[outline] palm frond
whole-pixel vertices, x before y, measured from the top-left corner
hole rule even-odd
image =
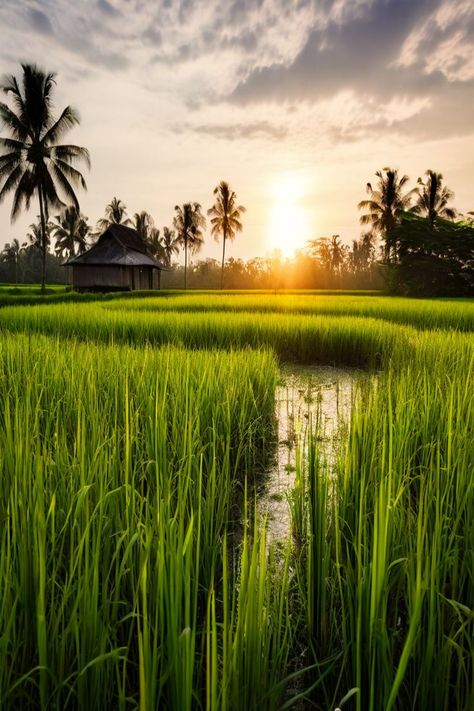
[[[29,170],[25,170],[17,183],[14,195],[11,213],[11,218],[12,222],[16,220],[20,212],[22,204],[24,203],[27,210],[29,209],[31,199],[36,189],[37,185],[34,173]],[[0,201],[1,199],[1,193],[0,195]]]
[[[68,130],[74,126],[79,124],[79,118],[77,112],[70,106],[66,106],[63,110],[60,116],[42,137],[42,140],[46,145],[53,144]]]
[[[71,180],[74,184],[79,185],[85,190],[87,190],[87,186],[84,178],[82,174],[68,163],[60,159],[57,158],[52,161],[64,174],[67,178]]]

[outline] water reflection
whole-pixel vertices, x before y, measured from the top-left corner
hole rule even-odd
[[[334,456],[338,439],[342,434],[348,421],[355,387],[367,374],[360,370],[327,366],[292,366],[282,367],[281,382],[277,388],[275,408],[276,428],[278,438],[274,460],[264,479],[259,498],[259,511],[262,517],[267,515],[267,532],[269,542],[281,540],[287,537],[291,530],[288,496],[295,484],[295,475],[298,458],[304,462],[310,424],[314,430],[317,425],[323,455],[329,463]]]

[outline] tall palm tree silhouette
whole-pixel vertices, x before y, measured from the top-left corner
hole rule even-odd
[[[398,176],[398,171],[390,168],[384,168],[383,171],[377,171],[377,189],[373,188],[371,183],[367,183],[366,189],[370,199],[359,202],[358,208],[367,211],[360,219],[361,224],[370,226],[373,234],[382,237],[385,241],[384,255],[387,262],[391,260],[396,250],[391,234],[394,227],[400,220],[404,212],[410,208],[413,196],[418,192],[416,188],[404,193],[404,188],[409,180],[408,175]]]
[[[412,210],[415,214],[425,215],[428,219],[431,231],[433,229],[435,222],[438,217],[453,220],[457,217],[457,211],[453,208],[448,206],[449,201],[454,198],[454,194],[448,187],[443,185],[443,177],[441,173],[437,173],[429,169],[425,173],[428,179],[424,183],[420,177],[417,181],[420,187],[417,201]]]
[[[247,210],[242,205],[236,206],[237,197],[235,192],[231,190],[229,184],[225,181],[221,181],[214,191],[216,198],[214,205],[208,210],[208,215],[212,217],[211,222],[212,227],[211,232],[217,241],[222,233],[223,243],[222,261],[221,272],[221,290],[223,287],[226,240],[229,239],[232,241],[235,237],[236,233],[242,231],[241,215]]]
[[[12,100],[13,108],[4,103],[0,103],[0,118],[11,136],[0,138],[0,148],[4,150],[0,156],[0,203],[10,191],[14,193],[11,214],[12,221],[17,218],[23,206],[28,209],[34,195],[38,196],[42,237],[42,291],[45,291],[45,280],[48,212],[50,207],[62,208],[68,203],[80,208],[73,186],[86,187],[84,178],[73,164],[77,161],[83,161],[89,166],[89,153],[85,148],[68,144],[57,144],[59,140],[66,131],[79,123],[78,115],[71,106],[66,106],[56,120],[53,111],[52,97],[56,74],[44,72],[35,65],[23,64],[21,82],[14,76],[7,77],[1,87]]]
[[[184,288],[187,289],[187,265],[188,251],[192,254],[197,253],[202,247],[204,240],[202,231],[206,225],[206,221],[201,211],[201,205],[196,202],[191,202],[175,207],[176,214],[173,221],[177,239],[179,244],[184,247],[185,255]]]

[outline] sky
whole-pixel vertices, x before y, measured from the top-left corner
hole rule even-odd
[[[21,74],[20,63],[34,63],[56,74],[55,107],[75,106],[82,121],[64,140],[89,148],[92,166],[85,174],[88,190],[78,192],[82,211],[94,225],[114,195],[124,201],[130,215],[145,209],[153,215],[157,227],[171,226],[175,205],[197,200],[206,212],[213,202],[213,190],[220,180],[227,180],[246,209],[243,231],[227,249],[227,256],[246,258],[270,255],[274,248],[289,256],[309,239],[338,234],[348,244],[361,235],[357,205],[376,171],[390,166],[411,177],[411,186],[428,169],[440,171],[455,194],[454,205],[463,213],[474,209],[474,0],[148,0],[0,0],[0,75]],[[37,206],[10,224],[11,196],[0,205],[0,246],[15,237],[23,241],[28,225],[36,219]],[[221,248],[208,233],[200,258],[219,257]]]

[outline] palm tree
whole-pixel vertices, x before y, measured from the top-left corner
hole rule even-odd
[[[78,201],[73,186],[78,185],[86,189],[84,177],[73,165],[75,161],[83,161],[90,166],[89,155],[87,149],[74,145],[58,145],[58,141],[67,130],[80,122],[73,107],[67,106],[56,120],[53,113],[52,94],[55,83],[55,74],[45,72],[34,65],[22,64],[23,73],[21,85],[15,76],[7,77],[1,87],[6,94],[12,97],[13,109],[6,104],[0,102],[0,118],[11,135],[0,139],[0,147],[4,149],[0,159],[0,203],[10,191],[14,192],[11,214],[12,221],[17,218],[23,205],[27,210],[34,195],[38,196],[42,234],[42,291],[45,292],[48,211],[50,207],[62,208],[66,205],[59,195],[64,196],[68,204],[73,204],[79,209]]]
[[[385,258],[388,263],[395,252],[396,245],[392,244],[391,233],[396,224],[400,221],[403,214],[410,208],[412,197],[417,192],[416,188],[404,194],[403,189],[410,178],[406,175],[398,177],[398,171],[390,168],[385,168],[376,172],[378,182],[377,189],[373,189],[371,183],[367,183],[366,189],[370,199],[359,202],[358,208],[369,211],[360,218],[361,224],[371,226],[373,234],[382,237],[385,241]]]
[[[217,196],[214,205],[208,210],[207,215],[212,216],[211,223],[212,227],[211,231],[217,242],[221,233],[223,240],[223,247],[221,273],[221,290],[223,287],[225,254],[226,240],[230,238],[231,242],[235,237],[236,233],[242,231],[241,215],[246,211],[245,207],[236,205],[237,197],[235,192],[231,190],[229,184],[222,180],[214,190],[214,195]]]
[[[120,199],[114,197],[105,209],[105,217],[98,220],[96,229],[100,233],[104,231],[112,224],[120,224],[128,226],[131,222],[126,213],[126,207]]]
[[[41,250],[44,241],[43,238],[43,230],[41,222],[40,216],[37,217],[37,222],[30,224],[29,229],[30,230],[26,235],[29,245],[33,247]],[[50,237],[52,229],[52,222],[48,221],[46,225],[46,248],[48,249],[50,242]]]
[[[15,272],[15,284],[19,283],[18,282],[18,267],[20,255],[27,243],[20,245],[19,240],[15,238],[11,243],[6,243],[0,255],[0,259],[1,261],[14,264]]]
[[[152,227],[149,234],[147,241],[147,245],[148,249],[151,253],[156,259],[162,259],[164,253],[162,244],[160,236],[160,231],[157,227]]]
[[[154,228],[154,221],[151,215],[147,211],[143,211],[139,213],[135,213],[132,224],[143,240],[143,241],[148,242],[151,235],[151,233]]]
[[[186,203],[181,206],[175,206],[176,214],[174,218],[173,223],[176,233],[176,237],[177,243],[184,247],[185,255],[184,288],[187,289],[187,261],[188,249],[192,255],[198,252],[202,247],[204,241],[202,230],[206,226],[206,221],[201,211],[201,205],[196,202],[191,203]]]
[[[163,229],[163,234],[161,240],[161,244],[163,252],[163,258],[166,266],[170,267],[173,255],[179,253],[179,240],[175,235],[175,231],[165,226]]]
[[[340,272],[344,264],[346,257],[346,250],[345,246],[341,243],[339,235],[332,235],[329,247],[330,251],[331,268],[334,273]]]
[[[424,215],[428,218],[430,229],[433,229],[435,222],[438,217],[453,220],[457,217],[457,210],[448,206],[448,202],[454,198],[454,193],[446,186],[442,186],[443,177],[441,173],[437,173],[431,170],[427,170],[425,174],[427,177],[425,184],[420,177],[417,182],[420,186],[420,191],[415,205],[411,210],[416,214]]]
[[[82,215],[75,206],[69,206],[59,215],[55,217],[56,223],[52,223],[52,233],[56,240],[55,251],[57,256],[63,257],[65,253],[70,258],[75,255],[75,247],[77,243],[79,255],[86,250],[87,244],[87,237],[90,231],[90,227],[87,223],[87,218]]]

